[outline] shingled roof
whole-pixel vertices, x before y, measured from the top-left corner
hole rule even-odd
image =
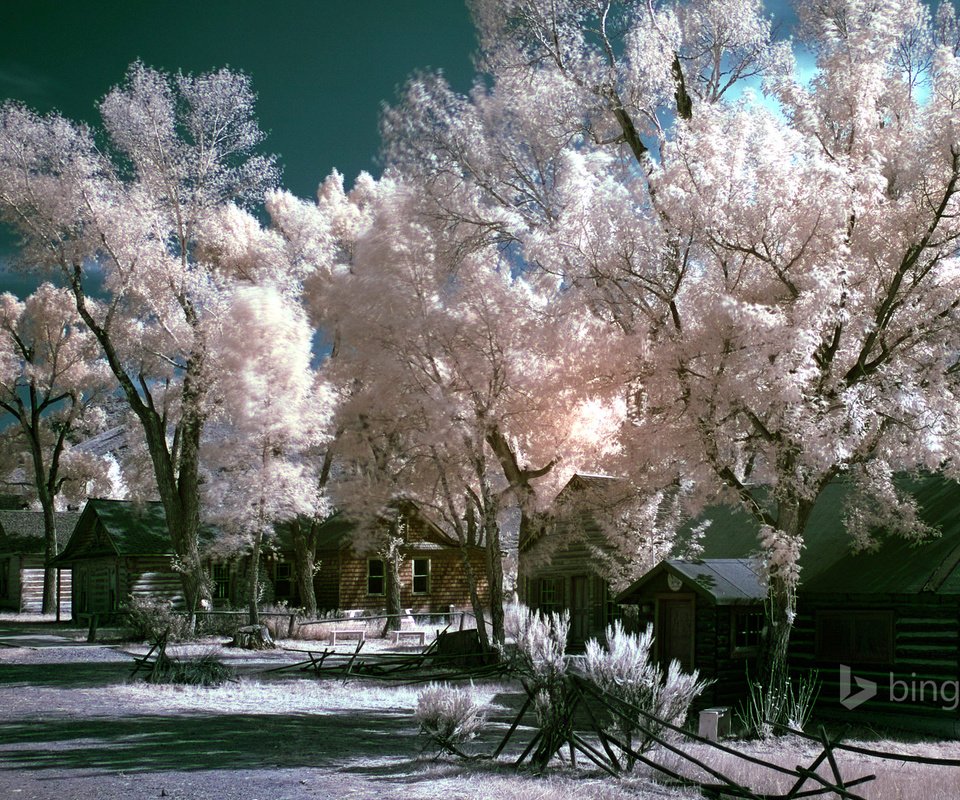
[[[158,502],[137,503],[123,500],[92,499],[88,501],[77,523],[75,533],[58,559],[58,563],[68,563],[76,559],[99,555],[131,556],[136,555],[173,555],[173,549],[167,528],[163,506]]]
[[[43,512],[30,510],[0,510],[0,552],[11,553],[42,554],[45,550],[45,537]],[[62,550],[68,541],[80,516],[79,512],[55,512],[58,548]]]

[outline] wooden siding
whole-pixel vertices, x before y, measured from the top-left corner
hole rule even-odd
[[[110,557],[83,559],[74,563],[74,577],[72,589],[73,615],[88,613],[111,613],[117,611],[129,597],[142,598],[147,597],[170,600],[175,607],[182,610],[184,605],[180,575],[172,569],[170,556],[134,556],[121,559]]]
[[[39,556],[24,556],[20,558],[21,563],[19,573],[19,611],[29,613],[41,613],[42,609],[44,570],[43,557]],[[69,614],[71,609],[71,569],[60,569],[61,591],[61,613]]]
[[[456,548],[441,549],[410,552],[401,566],[400,573],[401,590],[400,607],[423,613],[446,613],[451,605],[457,608],[470,608],[471,602],[461,551]],[[341,609],[360,609],[372,613],[385,611],[386,595],[371,595],[367,593],[367,556],[356,555],[349,551],[339,553],[339,594],[337,607]],[[429,593],[413,594],[413,559],[430,558],[431,564]],[[489,590],[485,575],[483,551],[475,547],[471,552],[471,561],[478,584],[478,590],[485,605],[489,603]]]
[[[791,639],[790,665],[799,672],[818,671],[823,683],[817,708],[820,713],[827,715],[841,715],[849,722],[870,722],[888,717],[897,725],[956,732],[960,711],[955,707],[957,700],[933,696],[932,686],[943,687],[955,694],[960,676],[960,598],[929,593],[918,595],[829,595],[805,596],[801,593],[798,605],[798,615]],[[849,665],[853,676],[874,681],[878,684],[877,695],[851,711],[840,705],[839,663],[825,660],[817,654],[816,630],[818,613],[839,611],[849,614],[859,611],[890,612],[893,624],[893,661],[887,664],[858,664],[854,658]],[[898,686],[919,687],[921,682],[926,682],[925,692],[893,702],[890,696],[891,681],[901,682]]]
[[[318,609],[329,611],[352,607],[340,602],[340,553],[336,550],[325,550],[316,554],[315,563],[319,565],[314,578],[314,588]]]

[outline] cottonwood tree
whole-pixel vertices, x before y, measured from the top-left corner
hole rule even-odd
[[[465,519],[475,519],[487,551],[487,575],[493,600],[492,621],[494,639],[502,642],[503,546],[501,539],[501,512],[508,507],[520,507],[521,536],[534,509],[534,480],[551,476],[561,455],[572,452],[575,411],[598,379],[593,368],[598,324],[589,314],[565,314],[549,307],[547,295],[557,293],[557,282],[551,279],[539,286],[512,271],[509,261],[490,245],[459,250],[422,210],[414,190],[387,177],[378,182],[363,176],[348,195],[336,174],[323,185],[316,209],[300,208],[298,230],[305,230],[304,215],[321,217],[338,243],[336,266],[326,269],[318,312],[321,326],[336,333],[339,349],[336,367],[351,399],[342,405],[340,427],[366,446],[375,474],[391,474],[388,485],[407,493],[396,476],[430,476],[415,497],[439,509],[465,543],[458,526]],[[291,233],[295,227],[292,215],[280,228]]]
[[[104,419],[100,404],[113,386],[112,375],[101,357],[98,343],[80,321],[69,292],[45,283],[23,302],[10,293],[0,294],[0,409],[13,417],[15,424],[2,433],[6,464],[1,465],[6,483],[17,482],[28,497],[37,499],[43,514],[46,563],[58,554],[55,508],[64,498],[79,504],[89,495],[108,496],[113,488],[110,461],[73,447],[80,435],[95,432]],[[44,572],[42,613],[56,610],[56,569],[47,567]]]
[[[433,212],[461,242],[494,241],[516,252],[529,270],[563,276],[569,303],[579,303],[611,326],[630,410],[621,437],[623,464],[643,469],[636,479],[657,490],[679,479],[698,487],[703,503],[717,498],[749,509],[760,525],[771,603],[770,669],[786,657],[805,524],[821,490],[841,474],[850,477],[849,528],[862,539],[870,503],[886,511],[888,526],[910,536],[924,533],[913,505],[891,482],[897,470],[957,468],[958,212],[960,67],[956,21],[949,3],[941,6],[933,23],[925,6],[911,0],[800,4],[800,41],[817,59],[812,79],[804,80],[787,43],[774,41],[759,1],[722,0],[682,3],[614,3],[603,0],[477,0],[472,6],[479,33],[482,76],[469,97],[457,96],[437,74],[415,77],[400,104],[384,117],[388,159],[434,203]],[[738,94],[752,76],[754,93]]]
[[[215,247],[204,250],[205,239],[223,240],[217,232],[228,206],[259,203],[278,175],[272,158],[255,153],[263,137],[253,115],[253,95],[248,77],[225,70],[199,75],[166,75],[135,62],[121,85],[111,90],[99,105],[101,124],[97,130],[53,114],[41,116],[14,102],[0,108],[0,216],[21,235],[23,261],[59,274],[72,293],[80,317],[97,340],[125,398],[142,429],[173,547],[181,567],[186,605],[191,614],[209,590],[200,559],[197,535],[200,521],[199,448],[216,377],[209,369],[210,322],[219,318],[223,285],[247,278],[219,269]],[[103,302],[93,302],[102,290]]]
[[[322,444],[331,408],[327,394],[311,367],[313,333],[299,304],[273,287],[246,286],[236,290],[228,306],[214,349],[222,398],[209,427],[210,441],[203,449],[205,467],[211,476],[206,496],[209,517],[231,535],[216,545],[220,552],[242,552],[249,556],[248,591],[250,625],[259,625],[260,560],[263,547],[274,537],[276,523],[315,515],[317,477],[307,451]]]

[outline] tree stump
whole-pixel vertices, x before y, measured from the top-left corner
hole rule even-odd
[[[267,627],[253,625],[251,626],[244,626],[237,630],[229,646],[252,650],[275,649],[277,646],[272,637]]]

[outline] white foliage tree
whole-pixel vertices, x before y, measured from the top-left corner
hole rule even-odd
[[[100,405],[114,385],[113,377],[101,356],[99,345],[78,317],[71,293],[45,283],[23,302],[10,293],[0,294],[0,410],[10,415],[15,423],[2,432],[3,455],[0,481],[17,484],[27,498],[36,500],[43,512],[46,561],[58,555],[55,509],[67,502],[80,503],[90,496],[109,496],[114,488],[109,460],[73,447],[80,437],[96,432],[106,418]],[[49,613],[56,609],[55,569],[47,568],[44,574],[42,612]]]
[[[197,536],[200,519],[199,449],[215,379],[209,368],[211,325],[219,318],[224,285],[252,278],[237,274],[229,260],[217,261],[232,206],[258,202],[277,179],[273,159],[255,153],[263,137],[253,115],[253,94],[248,77],[225,70],[199,75],[166,75],[135,62],[121,85],[111,90],[99,105],[102,124],[95,130],[53,114],[42,117],[14,102],[0,107],[0,217],[20,233],[24,262],[59,274],[72,293],[80,317],[95,337],[142,432],[182,576],[187,609],[192,613],[208,589],[200,559]],[[99,283],[107,299],[94,303]]]
[[[330,395],[311,369],[313,332],[301,308],[275,288],[247,286],[236,290],[228,303],[214,349],[222,399],[210,428],[210,440],[204,449],[204,461],[211,478],[205,497],[208,516],[232,535],[217,543],[221,553],[240,552],[249,555],[249,602],[250,624],[258,624],[259,570],[262,548],[274,535],[276,523],[316,513],[317,475],[307,451],[323,444],[331,411]]]
[[[695,486],[702,503],[718,499],[746,507],[762,527],[772,609],[771,666],[784,659],[793,615],[798,556],[810,511],[824,487],[842,473],[852,477],[851,520],[866,518],[857,509],[876,501],[905,521],[918,518],[891,480],[898,470],[957,469],[958,219],[960,65],[956,18],[946,2],[933,18],[918,1],[801,3],[802,43],[817,57],[813,79],[804,81],[786,42],[774,42],[759,0],[698,0],[658,3],[563,0],[476,0],[472,5],[480,36],[482,78],[469,97],[457,96],[436,74],[414,78],[400,104],[386,115],[387,157],[433,201],[433,212],[461,242],[496,241],[517,252],[529,270],[563,277],[568,298],[608,322],[629,412],[621,436],[622,467],[655,492],[682,478]],[[762,77],[766,100],[738,92],[750,76]],[[903,524],[904,533],[923,534],[922,526]]]

